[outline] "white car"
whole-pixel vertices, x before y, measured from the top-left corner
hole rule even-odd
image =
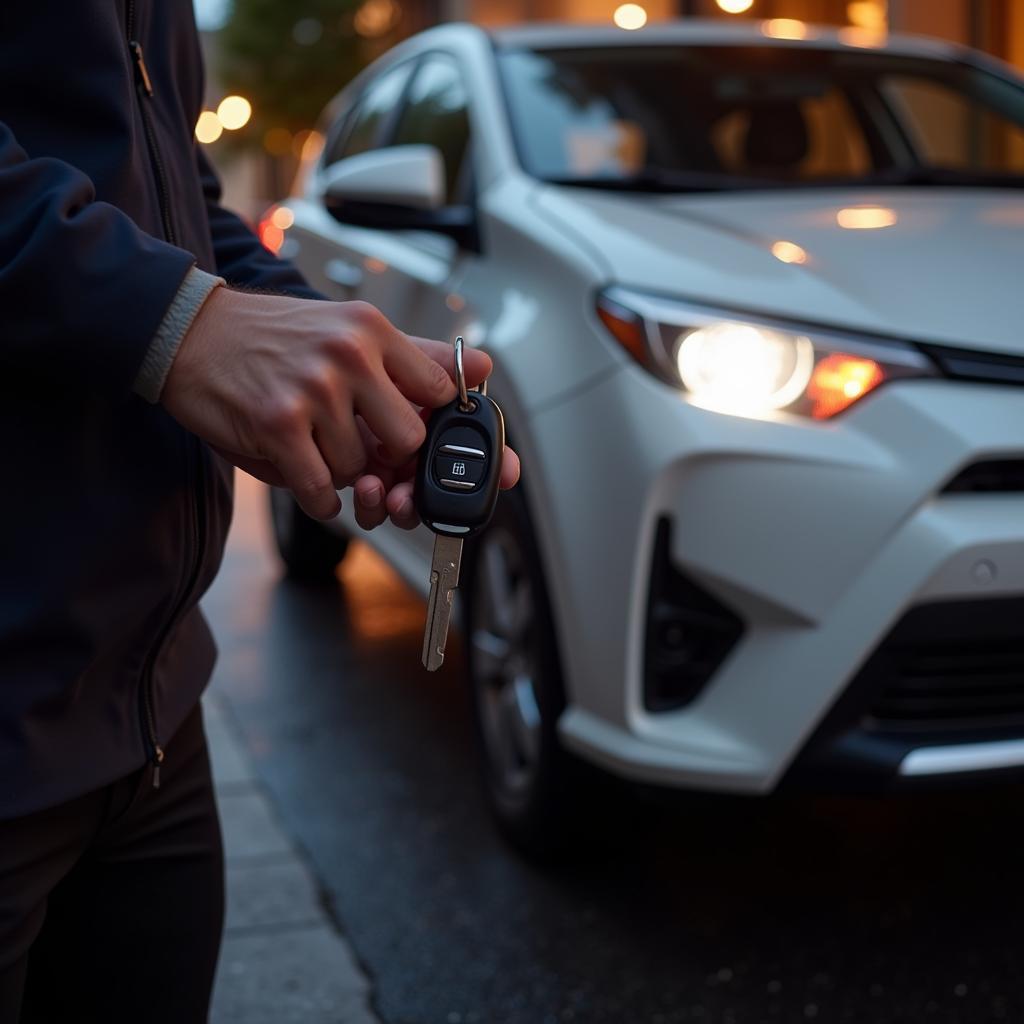
[[[686,22],[640,29],[541,25],[487,32],[471,25],[440,26],[396,46],[341,93],[325,117],[326,146],[296,195],[269,213],[263,229],[329,297],[371,301],[407,332],[482,346],[495,360],[490,388],[523,461],[523,483],[500,502],[491,528],[465,554],[461,592],[490,800],[507,835],[529,847],[566,831],[580,760],[625,778],[672,787],[762,795],[789,786],[877,788],[1010,774],[1024,766],[1024,84],[1005,66],[970,50],[923,38],[873,39],[787,22],[734,24]],[[278,492],[273,502],[280,549],[295,572],[330,570],[357,528],[347,512],[325,533]],[[426,592],[433,535],[382,527],[367,539],[414,586]]]

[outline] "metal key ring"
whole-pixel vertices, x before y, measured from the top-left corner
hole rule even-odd
[[[458,336],[455,340],[455,360],[456,382],[458,390],[459,406],[462,412],[468,412],[473,408],[470,404],[465,378],[464,363],[464,340],[462,336]]]

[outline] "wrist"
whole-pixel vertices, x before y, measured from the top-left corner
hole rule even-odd
[[[134,381],[133,390],[147,401],[154,403],[160,401],[168,376],[186,336],[209,299],[224,283],[223,279],[192,267],[186,276],[151,341]]]

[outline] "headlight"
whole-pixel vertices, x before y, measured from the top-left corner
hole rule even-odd
[[[826,329],[793,327],[666,300],[614,287],[598,295],[597,312],[603,323],[631,356],[658,377],[682,389],[693,403],[716,411],[760,418],[782,410],[823,420],[837,414],[885,382],[897,378],[936,376],[937,370],[923,353],[905,343],[852,338]]]

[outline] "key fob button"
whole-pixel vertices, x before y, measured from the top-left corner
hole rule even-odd
[[[434,474],[440,486],[446,490],[457,491],[465,491],[474,490],[486,475],[487,465],[484,459],[439,455],[434,459]]]

